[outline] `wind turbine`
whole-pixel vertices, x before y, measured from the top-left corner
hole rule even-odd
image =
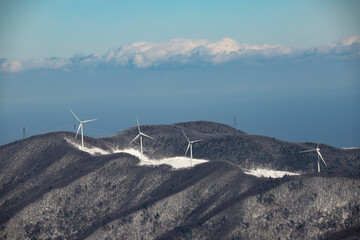
[[[327,167],[327,165],[325,161],[320,152],[320,147],[319,149],[320,142],[320,140],[316,148],[314,149],[307,150],[305,151],[301,151],[301,153],[308,152],[316,151],[317,153],[318,163],[317,161],[318,168],[318,172],[320,172],[320,157],[321,159]]]
[[[71,112],[80,123],[78,129],[76,133],[75,140],[79,132],[79,131],[81,127],[81,132],[82,146],[84,149],[83,134],[83,123],[94,121],[98,120],[96,119],[94,119],[82,121],[70,110]]]
[[[140,142],[141,156],[141,162],[143,159],[143,154],[142,139],[143,136],[151,139],[155,140],[154,138],[147,135],[141,132],[138,118],[137,116],[137,125],[139,133],[129,144],[130,145],[138,138],[140,138]]]
[[[204,141],[202,140],[198,140],[190,141],[186,134],[185,133],[183,129],[182,130],[182,131],[184,135],[188,141],[188,145],[186,150],[185,155],[186,156],[189,149],[190,147],[190,153],[191,165],[192,167],[192,144],[194,143]]]

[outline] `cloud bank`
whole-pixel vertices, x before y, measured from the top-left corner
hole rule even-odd
[[[78,54],[70,58],[61,58],[57,57],[37,59],[27,61],[15,60],[10,60],[6,58],[0,58],[0,71],[7,72],[16,72],[40,69],[57,69],[65,71],[72,71],[82,69],[115,68],[137,68],[142,69],[156,67],[172,67],[190,65],[214,65],[237,61],[250,62],[255,62],[270,61],[274,59],[281,58],[325,57],[340,58],[349,58],[360,57],[360,37],[356,35],[348,38],[337,41],[331,44],[307,48],[295,47],[291,47],[280,44],[266,44],[260,45],[242,44],[230,38],[224,38],[220,40],[212,42],[207,40],[175,39],[163,42],[136,42],[128,45],[124,45],[116,49],[112,49],[105,53],[91,54],[88,55]]]

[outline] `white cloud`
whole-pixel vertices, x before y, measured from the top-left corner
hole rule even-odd
[[[16,72],[37,69],[55,69],[74,70],[86,68],[110,67],[123,68],[129,67],[142,68],[146,68],[162,66],[201,64],[219,64],[231,61],[255,61],[270,60],[277,57],[296,57],[300,58],[305,56],[360,57],[360,37],[356,35],[348,38],[337,41],[331,44],[305,49],[298,47],[290,47],[279,44],[265,44],[261,45],[241,44],[235,40],[230,38],[225,38],[213,42],[203,39],[194,40],[190,39],[174,39],[163,42],[135,42],[131,44],[124,45],[117,49],[112,49],[103,55],[99,53],[87,55],[77,54],[70,58],[46,58],[27,61],[0,59],[0,70],[10,72]]]
[[[208,42],[209,43],[204,44],[204,50],[205,48],[209,56],[210,55],[225,54],[227,55],[233,52],[239,52],[241,45],[236,41],[232,39],[228,38],[224,38],[220,40],[212,43]]]
[[[18,72],[24,70],[23,66],[22,65],[21,61],[16,60],[14,61],[10,61],[6,59],[4,59],[4,61],[0,64],[1,68],[0,70],[11,72]]]
[[[125,45],[118,49],[111,49],[108,53],[104,55],[104,59],[108,62],[112,61],[117,63],[122,66],[133,65],[140,68],[145,68],[159,65],[168,61],[176,61],[180,58],[189,57],[192,55],[192,51],[198,47],[207,43],[206,40],[175,39],[165,42],[154,43],[144,42],[137,42],[129,45]]]
[[[26,61],[15,60],[11,61],[7,59],[2,63],[0,65],[1,66],[0,70],[10,72],[17,72],[35,69],[58,69],[70,64],[69,60],[65,58],[57,58],[53,57],[55,58],[45,58]]]
[[[41,59],[28,61],[26,65],[28,69],[48,68],[51,69],[57,69],[67,65],[71,63],[70,62],[68,59],[64,58],[58,58],[54,57],[52,58],[43,58]]]
[[[327,45],[323,45],[311,48],[306,51],[306,54],[311,55],[321,56],[336,57],[342,57],[340,58],[349,57],[359,57],[360,55],[360,37],[357,35],[355,35],[350,37],[339,40]]]
[[[349,46],[355,43],[360,43],[360,36],[356,35],[349,37],[340,41],[340,44],[345,46]]]

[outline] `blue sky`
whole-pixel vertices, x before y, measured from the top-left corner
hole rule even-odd
[[[22,138],[22,127],[26,126],[28,135],[60,130],[73,130],[74,119],[68,109],[72,109],[80,118],[100,118],[85,127],[85,134],[96,137],[108,136],[135,125],[137,114],[143,124],[169,124],[182,121],[209,120],[231,125],[236,114],[238,128],[249,133],[265,135],[288,141],[318,141],[321,135],[324,142],[339,147],[360,146],[360,1],[20,1],[0,1],[0,145]]]
[[[138,41],[160,42],[175,38],[206,39],[213,41],[226,37],[232,38],[242,43],[259,44],[265,43],[307,47],[323,44],[327,44],[338,39],[360,33],[360,1],[335,1],[331,0],[305,1],[240,1],[233,0],[217,1],[155,1],[72,1],[68,0],[60,1],[54,1],[36,0],[32,1],[16,0],[1,0],[0,5],[0,34],[2,38],[0,46],[0,56],[12,59],[26,59],[46,57],[69,57],[77,53],[87,54],[106,51],[111,48]]]

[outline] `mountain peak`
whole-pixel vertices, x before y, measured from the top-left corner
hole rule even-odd
[[[210,121],[206,121],[202,120],[203,121],[196,121],[186,122],[176,123],[172,125],[203,133],[210,134],[247,134],[244,132],[236,129],[227,125]]]

